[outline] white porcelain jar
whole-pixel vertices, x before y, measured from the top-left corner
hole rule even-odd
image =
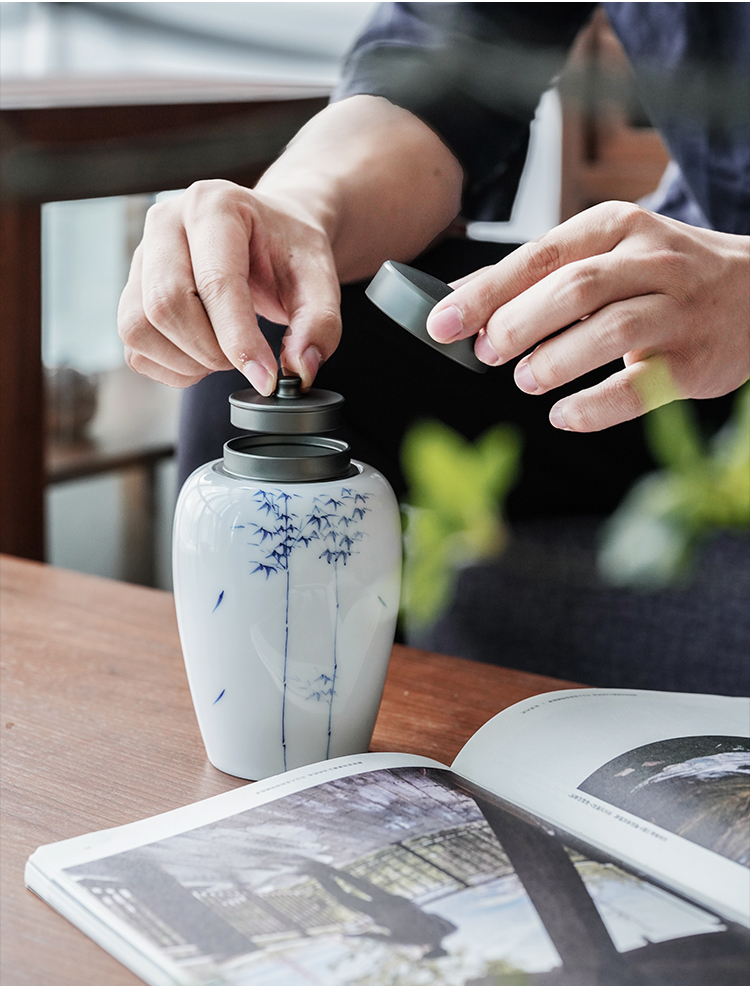
[[[180,636],[194,707],[209,759],[220,771],[254,780],[323,759],[366,751],[376,719],[393,642],[400,592],[401,542],[399,509],[387,479],[370,467],[349,459],[347,446],[341,441],[292,433],[278,435],[253,435],[226,443],[223,458],[202,466],[185,483],[176,508],[173,547],[174,590]],[[258,408],[275,423],[298,403],[315,404],[315,396],[301,396],[297,388],[297,399],[276,396],[277,406],[249,390],[232,397],[234,422],[258,424]],[[289,421],[296,430],[306,409]]]

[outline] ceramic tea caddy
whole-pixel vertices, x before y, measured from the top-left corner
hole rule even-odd
[[[231,423],[252,433],[225,443],[223,457],[196,470],[184,484],[176,509],[173,538],[174,589],[179,632],[193,702],[208,757],[222,771],[242,778],[257,779],[324,759],[366,751],[376,719],[393,642],[400,593],[401,537],[399,510],[390,485],[378,471],[351,458],[347,444],[324,435],[338,425],[343,401],[338,394],[313,389],[303,394],[298,377],[281,375],[275,394],[267,398],[250,388],[230,396]]]

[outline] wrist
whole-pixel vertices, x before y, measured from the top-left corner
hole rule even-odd
[[[252,191],[271,207],[295,219],[320,234],[331,246],[334,242],[338,225],[335,185],[328,176],[309,170],[300,170],[292,168],[277,168],[276,164],[263,175]]]

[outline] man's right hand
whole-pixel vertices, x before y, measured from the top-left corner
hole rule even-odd
[[[213,371],[237,367],[263,395],[272,393],[278,373],[274,357],[257,324],[256,314],[288,327],[281,356],[284,370],[299,374],[306,389],[312,382],[319,366],[336,349],[341,333],[339,282],[362,279],[374,273],[385,259],[410,260],[453,220],[459,210],[463,173],[460,165],[438,136],[417,117],[379,97],[355,96],[327,107],[303,128],[252,191],[224,180],[199,181],[178,197],[156,205],[148,212],[143,240],[136,252],[120,305],[119,326],[128,364],[135,370],[172,386],[189,386]]]
[[[143,239],[135,253],[127,285],[122,293],[118,323],[128,365],[135,370],[171,386],[184,387],[195,383],[213,371],[237,367],[260,393],[267,395],[275,389],[277,363],[258,326],[256,314],[289,327],[282,356],[285,369],[301,376],[304,388],[311,384],[320,364],[336,349],[341,333],[339,281],[327,232],[295,204],[279,196],[264,195],[223,180],[199,181],[180,196],[155,205],[148,211]]]

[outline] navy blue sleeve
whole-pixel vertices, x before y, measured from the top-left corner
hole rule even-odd
[[[562,67],[572,40],[597,6],[591,3],[384,3],[380,7],[348,57],[334,100],[357,94],[380,95],[416,114],[439,135],[461,163],[466,176],[463,215],[472,220],[508,220],[527,153],[530,124],[541,96]]]
[[[604,6],[634,70],[642,102],[678,167],[662,201],[651,202],[651,207],[683,221],[709,226],[716,230],[740,234],[750,234],[750,4],[746,3],[608,3]]]

